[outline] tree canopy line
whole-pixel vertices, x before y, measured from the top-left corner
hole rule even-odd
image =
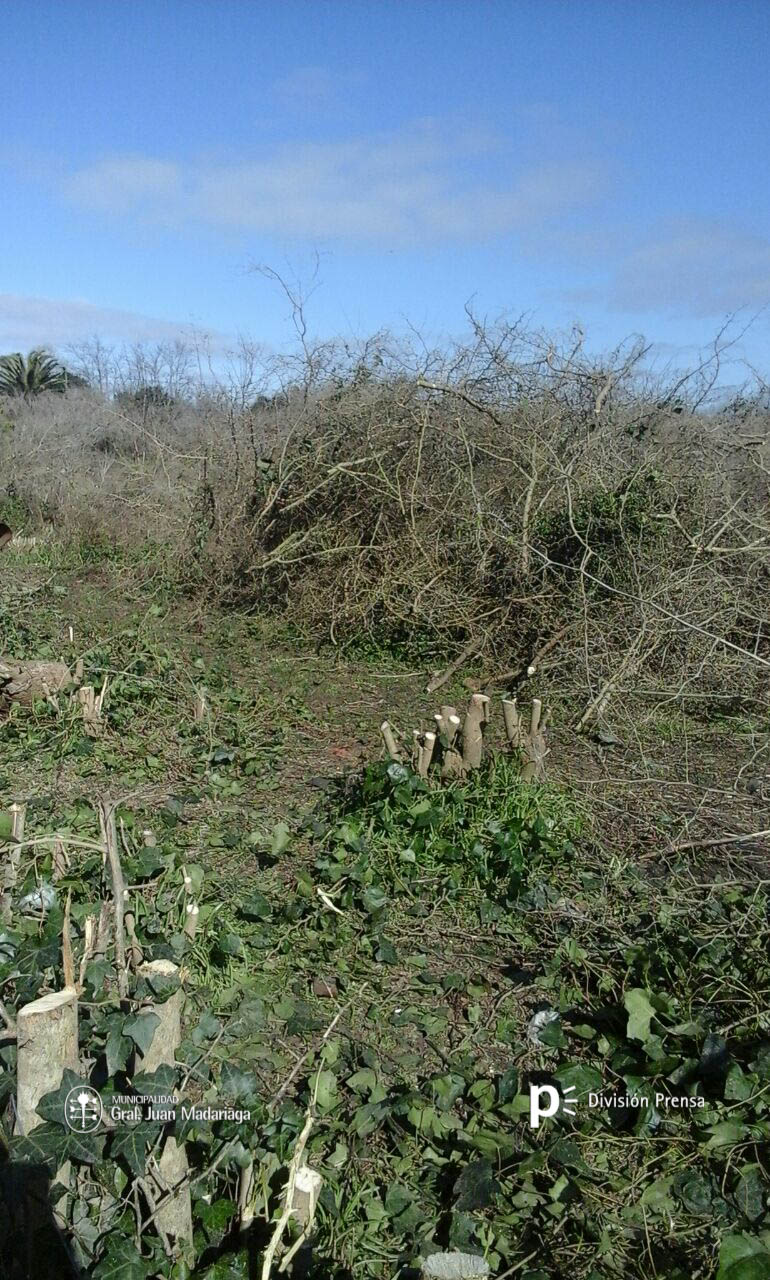
[[[25,355],[17,351],[0,356],[0,395],[29,399],[42,394],[53,394],[62,395],[73,389],[94,389],[90,379],[69,368],[52,353],[44,348],[35,348]],[[159,384],[155,383],[138,385],[131,394],[141,400],[146,400],[153,406],[171,405],[175,398]]]
[[[70,388],[88,386],[86,379],[70,371],[51,353],[44,348],[34,348],[25,357],[20,351],[0,356],[0,393],[12,396],[22,396],[26,398],[44,393],[64,394]]]
[[[266,409],[285,402],[292,390],[307,390],[307,368],[286,380],[291,361],[270,360],[261,345],[240,337],[234,350],[227,352],[222,369],[215,368],[210,352],[182,340],[111,347],[96,338],[69,348],[72,359],[63,359],[45,346],[32,348],[26,355],[18,351],[0,355],[0,396],[29,400],[44,394],[64,395],[71,390],[89,390],[128,409],[168,409],[181,404],[193,405],[214,393],[228,400],[234,409],[242,411]],[[721,367],[721,356],[735,341],[729,338],[723,343],[721,333],[700,370],[687,370],[672,392],[670,386],[655,407],[674,414],[713,410],[743,418],[757,412],[770,413],[770,388],[753,371],[748,383],[720,391],[712,374]],[[317,344],[308,360],[315,389],[342,391],[387,379],[382,357],[376,350],[371,358],[368,348],[356,359],[338,361],[340,347],[351,358],[347,345],[331,341]],[[592,371],[590,381],[601,391],[606,374],[615,387],[617,370],[604,369],[600,361]],[[631,362],[636,373],[649,349],[637,340]],[[280,391],[271,383],[270,365],[280,367]],[[691,385],[698,388],[694,399],[685,392]],[[704,380],[711,394],[701,397]],[[372,341],[376,344],[385,336],[378,334]]]

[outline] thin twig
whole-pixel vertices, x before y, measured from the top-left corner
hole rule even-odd
[[[344,1006],[340,1008],[326,1029],[318,1045],[311,1046],[298,1060],[294,1067],[272,1099],[271,1106],[275,1107],[285,1094],[301,1070],[308,1057],[326,1042],[339,1021],[352,1004],[356,996],[361,994],[368,984],[364,983]]]
[[[770,828],[764,830],[742,834],[735,834],[717,838],[691,840],[677,843],[670,847],[670,852],[679,852],[694,849],[724,846],[737,843],[744,843],[752,840],[770,837]]]
[[[431,679],[426,688],[426,692],[430,694],[436,691],[446,684],[451,678],[466,662],[479,655],[484,645],[475,636],[465,647],[458,656],[443,672],[436,675]]]
[[[63,916],[62,929],[62,962],[64,982],[65,987],[75,987],[75,972],[70,929],[71,905],[72,894],[70,889],[67,895]]]

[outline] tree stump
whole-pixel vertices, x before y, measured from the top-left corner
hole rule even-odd
[[[36,1111],[41,1098],[60,1086],[65,1068],[79,1073],[78,1032],[78,997],[76,989],[71,986],[57,992],[47,994],[22,1007],[17,1014],[17,1065],[16,1132],[25,1136],[44,1122]],[[55,1180],[65,1187],[70,1187],[71,1165],[67,1162],[56,1171]],[[54,1215],[64,1221],[67,1198],[66,1194],[54,1205]]]
[[[7,659],[0,659],[0,702],[10,703],[17,702],[23,705],[31,705],[37,700],[51,697],[71,682],[72,678],[69,668],[62,662],[35,661],[23,662]]]
[[[476,1280],[480,1277],[490,1277],[490,1265],[481,1257],[460,1252],[443,1252],[431,1255],[422,1264],[421,1274],[422,1280]]]
[[[542,781],[545,775],[545,760],[548,754],[545,735],[550,718],[550,711],[542,712],[542,703],[538,698],[532,701],[529,727],[525,728],[524,721],[517,705],[517,699],[503,700],[503,709],[506,732],[510,749],[521,751],[523,759],[521,775],[523,781]]]
[[[464,771],[478,769],[481,765],[483,753],[483,732],[489,717],[489,697],[481,694],[475,694],[471,697],[469,708],[466,714],[463,729],[463,749],[462,762]]]
[[[21,1008],[17,1016],[17,1132],[25,1135],[43,1122],[36,1109],[41,1098],[58,1087],[66,1067],[75,1072],[79,1071],[78,1042],[78,1016],[77,993],[73,986],[45,995]]]

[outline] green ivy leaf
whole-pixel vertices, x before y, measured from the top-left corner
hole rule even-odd
[[[722,1241],[719,1256],[719,1264],[716,1280],[767,1280],[770,1276],[770,1255],[759,1240],[743,1234],[726,1236]]]
[[[60,1086],[41,1098],[36,1109],[38,1115],[44,1120],[68,1129],[65,1113],[65,1106],[66,1098],[71,1090],[83,1086],[84,1082],[81,1076],[69,1069],[64,1069]]]
[[[564,1048],[567,1043],[560,1019],[554,1018],[537,1032],[537,1037],[540,1043],[552,1048]]]
[[[12,1157],[24,1162],[43,1164],[55,1170],[68,1160],[72,1160],[91,1165],[101,1158],[105,1141],[105,1134],[97,1132],[80,1134],[68,1129],[63,1129],[57,1124],[47,1122],[35,1128],[29,1135],[12,1137],[9,1144]]]
[[[575,1089],[574,1097],[577,1102],[585,1102],[590,1092],[600,1093],[603,1089],[604,1083],[601,1073],[597,1069],[586,1064],[576,1064],[576,1065],[559,1068],[554,1074],[563,1091],[570,1087]]]
[[[168,868],[171,860],[168,855],[164,855],[155,847],[148,847],[140,850],[132,860],[132,868],[136,879],[149,879],[158,872]]]
[[[160,1124],[143,1121],[138,1124],[116,1129],[113,1134],[109,1153],[112,1158],[123,1157],[136,1177],[144,1175],[148,1147],[156,1138],[160,1130]]]
[[[152,1012],[145,1012],[129,1018],[123,1024],[123,1034],[131,1039],[138,1048],[144,1058],[151,1044],[156,1029],[160,1022],[159,1016]]]
[[[330,1111],[338,1104],[339,1100],[336,1077],[331,1070],[322,1070],[318,1076],[316,1092],[317,1105],[321,1113]]]
[[[712,1189],[708,1179],[696,1173],[691,1172],[675,1177],[673,1184],[673,1190],[687,1211],[695,1215],[709,1215],[712,1210]]]
[[[762,1217],[765,1210],[765,1201],[767,1193],[767,1184],[763,1175],[761,1167],[757,1164],[750,1164],[743,1167],[741,1171],[735,1193],[736,1202],[741,1211],[749,1220],[753,1222]]]
[[[253,1073],[241,1070],[229,1062],[223,1062],[220,1077],[220,1088],[224,1094],[238,1104],[248,1105],[256,1101],[258,1088],[256,1078]]]
[[[465,1211],[473,1211],[486,1208],[492,1204],[497,1193],[498,1187],[491,1161],[487,1159],[477,1159],[468,1164],[457,1179],[454,1188],[457,1209]]]
[[[134,1075],[133,1082],[135,1088],[143,1097],[168,1096],[173,1093],[177,1082],[179,1068],[163,1062],[153,1073],[143,1072]]]
[[[724,1095],[725,1100],[734,1101],[744,1101],[750,1098],[754,1087],[750,1078],[746,1076],[738,1064],[734,1063],[729,1069],[725,1080]]]
[[[385,938],[381,938],[375,956],[376,962],[392,965],[396,964],[398,960],[396,949],[392,942]]]
[[[112,964],[106,959],[99,959],[89,963],[86,970],[86,981],[93,992],[100,990],[103,986],[105,982],[114,976],[114,969]]]
[[[249,919],[253,919],[260,920],[269,918],[272,913],[272,908],[267,898],[262,894],[256,891],[241,901],[238,907],[239,914]]]
[[[708,1132],[712,1135],[706,1146],[707,1151],[726,1146],[734,1146],[745,1138],[749,1131],[746,1125],[731,1121],[723,1121],[709,1126]]]
[[[383,910],[388,901],[387,896],[383,890],[378,886],[374,885],[370,885],[363,892],[361,901],[364,908],[369,914],[375,914]]]
[[[154,1002],[164,1002],[180,988],[180,979],[178,974],[168,973],[159,973],[149,976],[144,976],[137,981],[136,995],[139,1000],[151,996]]]
[[[359,1094],[370,1094],[375,1088],[377,1084],[377,1077],[375,1071],[371,1068],[362,1068],[346,1079],[347,1086]]]
[[[497,1083],[499,1103],[504,1104],[509,1102],[515,1097],[518,1092],[519,1084],[519,1075],[518,1071],[515,1067],[511,1067],[499,1078]]]
[[[278,857],[288,847],[291,838],[290,827],[284,822],[279,822],[273,830],[271,837],[271,854]]]
[[[724,1280],[770,1280],[770,1254],[756,1254],[741,1260],[730,1266],[724,1274]],[[723,1273],[717,1272],[719,1280]]]
[[[640,988],[633,988],[624,994],[624,1005],[629,1015],[627,1029],[628,1038],[645,1042],[650,1038],[650,1025],[656,1011],[650,1001],[650,993]]]
[[[225,956],[238,957],[243,955],[243,943],[241,937],[230,930],[225,930],[218,936],[216,945],[219,952]]]
[[[92,1272],[94,1280],[145,1280],[156,1269],[151,1261],[142,1257],[130,1236],[115,1233],[110,1236],[106,1255],[101,1260]]]
[[[402,1184],[396,1183],[392,1183],[389,1187],[385,1199],[385,1208],[389,1216],[394,1218],[401,1213],[409,1206],[413,1203],[414,1196],[412,1192]]]
[[[232,1201],[221,1198],[209,1204],[202,1200],[196,1203],[196,1215],[207,1229],[218,1232],[223,1230],[237,1212],[237,1207]]]
[[[125,1069],[130,1055],[133,1050],[133,1042],[123,1035],[121,1022],[117,1021],[111,1025],[105,1042],[105,1052],[108,1075],[113,1077],[117,1070]]]

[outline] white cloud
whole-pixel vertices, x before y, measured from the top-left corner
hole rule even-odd
[[[104,160],[94,166],[71,175],[64,183],[65,193],[76,202],[91,208],[111,211],[117,206],[127,210],[139,206],[147,201],[166,201],[175,197],[180,177],[178,167],[170,162],[139,156],[120,156]]]
[[[690,218],[668,225],[621,260],[611,279],[609,299],[613,306],[621,310],[681,313],[706,317],[722,315],[746,307],[760,307],[770,302],[770,240],[719,224]]]
[[[64,183],[64,193],[81,207],[117,215],[141,215],[175,225],[193,222],[240,231],[394,247],[450,241],[471,241],[526,229],[564,215],[593,202],[603,194],[605,174],[595,162],[541,160],[527,168],[516,167],[497,140],[480,131],[459,130],[451,135],[429,120],[401,133],[336,142],[287,143],[259,159],[229,163],[178,163],[153,157],[110,157],[71,175]],[[502,181],[488,176],[490,155],[504,174]]]
[[[39,345],[57,348],[69,343],[81,341],[97,334],[108,341],[150,342],[189,337],[193,326],[147,317],[133,312],[101,307],[81,300],[60,300],[0,294],[0,350],[26,350]]]
[[[325,66],[311,65],[296,68],[273,83],[273,91],[277,99],[285,106],[291,109],[301,110],[325,108],[337,104],[344,94],[362,85],[365,81],[365,75],[359,71],[332,71]]]

